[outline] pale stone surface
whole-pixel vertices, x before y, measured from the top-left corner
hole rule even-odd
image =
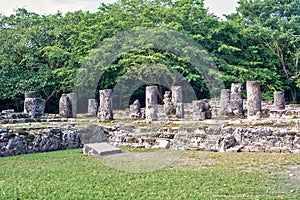
[[[192,101],[193,110],[192,117],[193,120],[197,121],[201,120],[200,121],[207,119],[211,119],[212,116],[211,107],[207,99],[201,99],[203,100],[198,100]]]
[[[146,106],[145,110],[146,118],[147,121],[154,121],[158,119],[158,114],[157,116],[158,111],[157,104],[158,90],[157,86],[147,86],[146,89]]]
[[[173,86],[171,87],[172,93],[172,103],[175,110],[175,114],[176,118],[182,119],[183,117],[184,119],[184,109],[182,97],[182,87],[180,86]]]
[[[98,104],[96,100],[97,99],[89,99],[88,102],[88,112],[92,117],[96,117],[97,116]]]
[[[208,124],[199,122],[196,125],[192,122],[175,121],[172,123],[181,124],[180,127],[174,126],[156,127],[158,126],[135,126],[131,124],[120,124],[112,126],[100,127],[93,125],[87,128],[82,128],[83,131],[77,128],[67,127],[63,129],[60,127],[56,128],[38,129],[23,128],[11,129],[0,129],[0,156],[5,156],[42,151],[49,151],[70,148],[77,148],[82,146],[81,142],[85,143],[105,141],[105,135],[111,144],[119,146],[137,147],[142,148],[167,147],[169,141],[170,149],[215,151],[227,152],[232,151],[245,152],[285,152],[300,153],[300,138],[299,134],[300,128],[297,126],[291,126],[291,121],[299,123],[300,119],[280,119],[272,120],[268,119],[252,120],[246,119],[225,120],[226,127],[220,124],[206,126]],[[275,124],[271,127],[269,124]]]
[[[230,89],[223,89],[221,90],[220,101],[220,113],[221,115],[225,115],[229,112],[230,100],[230,96],[231,92]]]
[[[72,105],[70,100],[68,96],[66,95],[68,94],[62,94],[62,95],[59,101],[59,113],[60,117],[67,118],[72,118]]]
[[[68,96],[71,103],[72,113],[72,118],[76,118],[77,112],[77,94],[75,93],[70,93],[66,95]]]
[[[100,103],[98,111],[98,118],[102,121],[108,121],[113,120],[112,102],[112,90],[110,89],[106,89],[104,90],[99,90]]]
[[[237,141],[234,136],[230,135],[226,135],[226,136],[219,139],[217,145],[217,149],[219,152],[223,152],[228,151],[226,150],[234,147],[238,145]]]
[[[168,149],[170,148],[170,141],[165,139],[156,139],[155,146],[154,144],[153,148],[157,148]]]
[[[252,126],[244,127],[240,127],[237,125],[246,126],[240,122],[236,124],[223,127],[222,125],[210,126],[198,126],[164,127],[162,130],[157,127],[132,127],[129,129],[122,126],[108,133],[109,141],[115,145],[120,146],[147,148],[152,148],[157,147],[158,143],[157,141],[163,141],[162,144],[168,144],[164,141],[170,141],[170,149],[185,150],[201,150],[226,152],[231,151],[270,152],[297,152],[297,149],[300,149],[300,138],[297,134],[299,131],[299,127],[292,128],[286,128],[285,126],[277,127]]]
[[[35,92],[31,91],[26,93],[25,92],[24,109],[24,113],[27,114],[28,114],[29,118],[40,118],[44,113],[45,105],[45,101],[42,99],[38,98],[35,96]]]
[[[81,141],[78,134],[76,130],[68,128],[57,127],[59,128],[35,129],[29,130],[25,128],[13,129],[15,130],[0,129],[0,157],[5,156],[9,156],[23,154],[41,152],[45,152],[65,149],[78,148],[82,146]],[[13,133],[14,133],[14,136],[7,139],[7,135]]]
[[[99,143],[107,140],[106,135],[105,135],[103,127],[98,126],[93,124],[92,124],[85,128],[80,128],[78,131],[78,133],[81,139],[82,143],[87,144],[95,143]]]
[[[164,95],[164,100],[163,98],[164,104],[164,110],[165,114],[169,117],[173,117],[171,116],[174,115],[176,111],[175,112],[175,108],[172,102],[172,98],[171,93],[170,91],[166,91]]]
[[[184,117],[184,104],[182,103],[177,103],[176,106],[176,117],[179,119],[183,119]]]
[[[131,105],[130,106],[130,118],[133,119],[137,119],[142,117],[141,108],[141,106],[139,100],[135,100],[133,104]]]
[[[102,143],[85,144],[84,143],[83,152],[85,154],[94,155],[98,155],[102,156],[116,154],[122,153],[122,150],[109,144],[105,142],[100,142]]]
[[[230,103],[230,111],[233,115],[238,116],[243,116],[243,99],[242,94],[243,88],[242,84],[238,83],[232,83],[231,86]]]
[[[193,120],[197,121],[201,120],[205,120],[205,105],[202,101],[201,103],[201,100],[195,100],[197,101],[192,101],[193,107]]]
[[[246,84],[247,90],[247,117],[250,118],[261,118],[262,116],[261,102],[260,83],[259,81],[247,81],[247,86]]]
[[[285,101],[284,92],[280,91],[276,91],[278,92],[274,92],[274,105],[275,109],[281,110],[285,109]]]
[[[177,103],[181,103],[183,102],[182,97],[182,87],[180,86],[173,86],[171,87],[172,95],[172,103],[175,108],[176,106]]]

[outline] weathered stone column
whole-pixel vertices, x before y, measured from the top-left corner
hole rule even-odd
[[[205,119],[211,119],[212,117],[211,105],[209,103],[207,99],[203,99],[199,101],[203,102],[202,103],[204,108],[205,115]]]
[[[230,93],[231,93],[230,89],[223,89],[221,90],[220,101],[220,113],[221,115],[225,115],[229,112],[230,100]]]
[[[172,103],[174,106],[175,108],[177,103],[182,103],[182,87],[180,86],[173,86],[171,87],[172,93]]]
[[[112,102],[112,90],[110,89],[107,89],[103,90],[99,90],[99,96],[100,102],[98,112],[98,118],[102,121],[109,121],[113,119]]]
[[[29,114],[27,115],[31,118],[35,118],[36,105],[35,98],[35,93],[34,91],[30,91],[25,93],[24,108],[24,113]]]
[[[68,96],[66,95],[68,94],[62,94],[62,95],[59,101],[59,113],[60,117],[67,118],[71,118],[72,116],[72,107],[71,102]]]
[[[176,106],[176,118],[183,119],[184,117],[184,104],[182,103],[177,103]]]
[[[37,98],[36,99],[35,93],[34,91],[30,91],[25,93],[24,108],[24,113],[29,114],[27,115],[31,118],[37,118],[41,117],[44,113],[45,106],[45,102],[43,99]]]
[[[139,100],[135,100],[133,104],[131,105],[130,106],[130,118],[133,119],[137,119],[142,117],[141,108],[141,106]]]
[[[172,101],[171,92],[169,91],[165,91],[163,102],[164,102],[164,110],[167,117],[173,117],[171,116],[177,114],[175,113],[176,111],[174,105],[173,106]]]
[[[238,83],[232,83],[231,86],[230,103],[230,108],[229,108],[233,115],[238,116],[243,116],[243,101],[242,92],[243,88],[242,84]]]
[[[260,82],[258,81],[247,81],[246,85],[247,91],[247,117],[250,118],[260,118],[262,114],[261,105],[261,99],[260,86]]]
[[[157,86],[147,86],[146,89],[146,108],[145,112],[146,116],[146,120],[151,121],[157,120],[158,118],[158,114],[157,116],[158,111],[157,102],[158,90]]]
[[[184,107],[182,97],[182,87],[180,86],[173,86],[171,87],[172,93],[172,102],[175,112],[176,118],[182,119],[183,117],[184,119]]]
[[[281,110],[285,109],[285,101],[284,92],[280,91],[276,91],[278,92],[274,92],[274,105],[275,109]]]
[[[45,103],[46,103],[44,99],[38,98],[36,98],[36,105],[35,114],[35,118],[39,118],[43,116],[42,115],[44,114],[45,107]]]
[[[196,101],[192,101],[193,109],[193,120],[197,121],[200,120],[205,120],[205,105],[199,100],[194,100]]]
[[[68,96],[71,103],[72,111],[72,117],[75,118],[76,118],[77,112],[77,94],[75,93],[70,93],[66,95]]]
[[[97,99],[89,99],[88,102],[88,112],[92,117],[96,117],[97,115],[97,110],[98,104],[96,100]]]

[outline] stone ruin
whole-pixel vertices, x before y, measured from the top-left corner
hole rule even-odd
[[[65,118],[72,118],[72,104],[70,99],[67,94],[62,94],[61,98],[59,100],[59,113],[60,117]]]
[[[299,128],[300,120],[296,119],[300,116],[300,108],[292,105],[285,105],[284,91],[274,91],[274,102],[261,102],[260,81],[248,81],[246,85],[247,100],[243,98],[243,85],[238,83],[232,83],[231,88],[221,90],[220,99],[209,99],[195,100],[190,103],[183,103],[182,96],[182,88],[178,86],[173,86],[170,91],[165,92],[163,101],[165,105],[158,105],[158,86],[146,86],[146,107],[142,109],[139,100],[134,101],[128,110],[122,111],[112,110],[112,90],[99,90],[99,106],[95,99],[88,99],[88,112],[84,117],[92,117],[96,119],[82,118],[77,118],[77,97],[76,93],[62,94],[59,103],[59,117],[52,118],[44,114],[45,101],[36,97],[34,92],[25,93],[24,112],[18,114],[12,110],[5,110],[0,113],[0,123],[7,124],[33,122],[99,122],[112,122],[114,115],[120,116],[118,112],[124,112],[124,117],[133,119],[130,125],[126,124],[105,128],[105,133],[109,142],[115,145],[144,148],[157,148],[186,149],[212,151],[242,151],[287,152],[300,153],[300,141]],[[33,147],[27,145],[26,150],[22,150],[15,144],[26,144],[23,133],[19,132],[0,130],[0,148],[3,156],[34,152]],[[62,145],[61,141],[55,141],[53,145],[42,147],[43,141],[36,147],[37,151],[45,151],[69,147]],[[54,139],[48,136],[42,136],[43,140],[39,140],[40,136],[34,136],[35,142]],[[71,147],[83,146],[81,142],[69,146]],[[133,125],[136,123],[147,124],[138,126]],[[31,139],[27,138],[27,143],[31,145]],[[78,136],[69,141],[78,140]],[[53,136],[53,130],[48,133]],[[167,126],[171,122],[171,127]]]
[[[171,93],[170,91],[166,91],[164,95],[164,100],[163,98],[164,106],[164,111],[166,115],[170,118],[171,116],[176,114],[176,109],[173,104],[172,102],[172,98]]]
[[[247,117],[250,118],[261,118],[262,116],[261,100],[260,87],[260,82],[258,81],[247,81]]]
[[[157,86],[150,86],[146,87],[146,101],[145,116],[147,121],[153,121],[158,120],[158,109],[157,105],[158,99],[157,101],[158,95],[158,90]]]
[[[231,86],[231,90],[227,89],[225,89],[221,90],[220,107],[220,114],[231,116],[239,116],[239,117],[244,115],[243,104],[243,95],[242,97],[243,88],[242,84],[238,83],[232,83]]]
[[[146,105],[145,109],[141,108],[139,100],[137,100],[129,107],[129,113],[123,116],[130,116],[131,119],[146,119],[146,121],[154,121],[167,119],[172,120],[179,119],[201,121],[214,118],[219,116],[223,116],[241,118],[246,117],[250,119],[258,119],[263,117],[277,118],[275,117],[286,118],[300,116],[300,109],[286,107],[284,96],[284,92],[278,91],[274,93],[274,103],[270,104],[262,103],[261,98],[259,81],[247,81],[246,87],[247,99],[243,99],[243,86],[239,83],[231,83],[231,89],[222,89],[220,95],[220,100],[215,100],[209,99],[195,100],[190,103],[183,103],[182,98],[182,90],[181,86],[172,86],[170,91],[165,91],[163,102],[163,111],[157,101],[158,95],[158,90],[157,86],[150,86],[146,87]],[[35,96],[35,92],[30,91],[25,93],[24,112],[20,113],[16,113],[11,110],[3,110],[1,119],[6,121],[9,119],[23,119],[27,118],[36,119],[43,118],[45,106],[45,101]],[[99,107],[96,99],[89,99],[87,117],[97,117],[101,121],[109,121],[113,120],[112,100],[112,89],[99,90]],[[77,118],[77,95],[74,93],[62,94],[59,103],[59,116],[62,118]]]
[[[97,99],[89,99],[88,104],[88,115],[92,117],[96,117],[97,116],[98,108],[98,104],[96,100]]]
[[[112,90],[110,89],[106,89],[104,90],[100,90],[99,93],[99,102],[100,100],[98,111],[98,115],[97,115],[101,122],[102,121],[108,121],[113,120],[112,102]]]
[[[38,98],[35,96],[35,92],[31,91],[26,93],[25,92],[24,108],[24,112],[26,115],[27,113],[29,118],[41,118],[44,113],[45,105],[45,101],[42,99]]]
[[[172,86],[171,89],[171,91],[167,91],[165,92],[163,101],[164,103],[164,111],[166,115],[168,118],[172,118],[183,119],[184,117],[184,105],[182,99],[182,90],[181,86]]]
[[[198,100],[192,101],[193,109],[193,115],[192,119],[196,121],[201,121],[206,119],[210,119],[212,118],[211,107],[209,103],[208,104],[208,100],[204,99],[202,100]]]
[[[142,115],[140,102],[139,100],[135,100],[133,104],[131,105],[130,106],[130,118],[133,119],[138,119],[142,118]]]
[[[76,118],[77,112],[77,97],[76,93],[70,93],[68,94],[62,94],[62,95],[59,101],[59,113],[60,117],[65,118]]]

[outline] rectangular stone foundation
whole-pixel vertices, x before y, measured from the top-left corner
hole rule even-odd
[[[84,144],[83,151],[84,154],[94,155],[98,155],[102,156],[115,154],[122,153],[122,150],[111,145],[105,142],[101,142],[103,143]]]

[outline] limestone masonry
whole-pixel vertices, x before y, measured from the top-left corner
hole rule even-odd
[[[163,148],[181,150],[198,150],[223,152],[227,151],[246,152],[281,152],[300,153],[300,105],[286,105],[283,91],[274,91],[274,101],[261,102],[260,81],[247,81],[245,92],[241,83],[231,83],[231,89],[221,89],[220,94],[220,99],[208,99],[194,100],[189,103],[184,103],[182,99],[182,86],[172,86],[171,91],[165,91],[163,98],[163,105],[158,105],[158,86],[146,86],[145,108],[141,108],[141,102],[137,99],[126,110],[112,110],[112,89],[99,90],[99,104],[95,98],[87,101],[87,113],[77,113],[77,93],[62,94],[59,103],[59,114],[45,114],[45,101],[37,97],[35,91],[25,92],[24,112],[16,112],[12,109],[4,110],[0,113],[0,156],[7,156],[38,152],[42,152],[72,148],[79,148],[86,144],[97,143],[105,141],[115,146],[125,146],[137,148]],[[246,100],[243,96],[243,90],[246,94]]]

